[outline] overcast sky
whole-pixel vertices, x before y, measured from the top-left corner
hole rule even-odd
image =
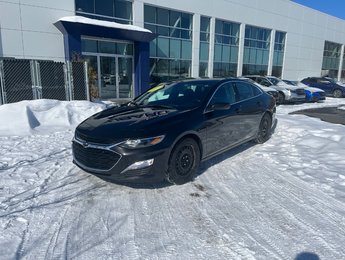
[[[345,0],[293,0],[293,1],[304,5],[321,11],[340,18],[345,19]]]

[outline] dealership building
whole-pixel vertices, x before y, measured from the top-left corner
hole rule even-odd
[[[68,60],[84,60],[88,62],[91,83],[97,88],[101,99],[126,99],[134,97],[149,87],[151,83],[191,77],[230,77],[250,74],[273,75],[291,80],[299,80],[305,77],[327,75],[338,80],[345,79],[344,45],[345,41],[345,21],[287,0],[173,0],[61,0],[57,1],[37,0],[0,0],[0,58],[7,58],[63,61]]]

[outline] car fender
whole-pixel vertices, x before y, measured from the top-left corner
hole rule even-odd
[[[169,150],[169,153],[171,153],[173,149],[179,141],[180,141],[184,138],[190,136],[192,136],[197,139],[198,140],[196,140],[199,145],[200,149],[201,159],[203,154],[204,149],[204,145],[202,141],[203,139],[203,138],[200,133],[196,131],[190,130],[191,131],[186,131],[176,136],[176,137]]]

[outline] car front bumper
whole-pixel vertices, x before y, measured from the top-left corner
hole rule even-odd
[[[286,101],[291,103],[300,102],[304,102],[306,97],[306,95],[305,94],[301,95],[295,94],[296,93],[291,93],[291,95],[290,96],[286,96]]]
[[[151,147],[140,149],[126,149],[116,146],[109,150],[109,146],[99,145],[92,146],[92,144],[88,147],[82,148],[89,157],[84,159],[80,154],[84,152],[79,149],[75,149],[76,145],[80,145],[79,140],[73,139],[73,162],[80,168],[86,172],[90,173],[103,179],[119,182],[152,183],[164,180],[166,177],[167,168],[170,152],[169,148],[156,148]],[[142,168],[130,170],[126,170],[130,166],[138,162],[148,161],[153,159],[153,164],[149,166]],[[97,157],[104,156],[105,153],[108,158],[107,162],[112,161],[111,167],[104,167],[97,163],[103,161]],[[95,153],[89,153],[88,149],[94,149]],[[112,152],[114,156],[111,158]]]

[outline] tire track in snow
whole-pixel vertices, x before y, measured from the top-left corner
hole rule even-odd
[[[281,212],[285,210],[288,213],[293,216],[296,214],[300,215],[296,209],[296,203],[294,200],[295,194],[290,191],[284,191],[284,189],[286,182],[283,181],[288,177],[284,176],[275,177],[276,180],[273,183],[269,174],[266,174],[275,171],[266,167],[260,166],[260,174],[252,170],[258,168],[256,163],[250,163],[256,160],[253,158],[250,160],[241,154],[242,159],[232,158],[228,161],[224,162],[222,168],[226,167],[226,168],[231,170],[222,174],[222,179],[226,179],[225,176],[230,176],[225,183],[230,184],[230,186],[224,185],[213,187],[213,183],[224,183],[214,180],[215,176],[209,177],[213,180],[208,180],[209,176],[205,177],[201,175],[200,181],[213,188],[217,195],[211,197],[222,198],[222,202],[226,208],[231,207],[231,203],[227,203],[234,200],[234,197],[228,195],[238,191],[238,196],[249,195],[251,191],[246,188],[247,184],[252,185],[258,185],[258,187],[249,186],[250,188],[254,188],[258,196],[263,196],[259,194],[264,194],[261,208],[276,208]],[[341,252],[342,250],[339,251],[339,247],[330,246],[324,239],[318,240],[317,232],[320,231],[314,227],[316,226],[303,226],[303,223],[294,223],[304,229],[311,230],[315,229],[314,236],[318,243],[329,249],[329,252]],[[318,220],[322,220],[322,214],[318,212],[331,212],[331,209],[328,209],[316,207],[315,209],[312,207],[303,210],[306,212],[310,211],[318,215]],[[280,246],[274,245],[275,242],[270,239],[264,238],[275,250],[277,254],[278,252],[282,258],[288,257],[278,248],[285,248]],[[248,233],[256,233],[261,236],[261,240],[265,235],[262,230],[258,230],[253,227],[249,227]],[[342,219],[338,213],[334,220],[337,219],[336,223],[331,222],[333,226],[329,231],[336,229],[337,231],[337,226]],[[292,210],[282,206],[280,202],[286,200],[290,201]],[[292,186],[294,191],[298,189],[299,193],[305,194],[305,187],[296,187]],[[322,194],[326,199],[321,202],[325,205],[328,204],[330,200],[334,200],[326,195]],[[322,232],[327,237],[332,237],[332,232]],[[300,241],[300,243],[308,245],[310,242],[310,237],[307,241]],[[248,201],[246,208],[252,206],[250,205],[256,202],[252,201]],[[272,205],[265,205],[265,200],[271,200]],[[288,222],[292,221],[292,223],[297,222],[290,218],[287,218]],[[244,185],[240,185],[239,180],[243,179]],[[247,165],[243,169],[243,161],[246,161]],[[316,198],[315,191],[307,191],[313,193],[313,197]],[[272,234],[268,234],[268,238],[277,236]],[[231,179],[236,178],[232,181],[236,184],[231,186]],[[247,174],[241,176],[241,172],[245,172]],[[259,213],[254,208],[253,213]],[[282,181],[284,184],[276,185]],[[215,203],[215,205],[221,205],[221,203]],[[310,204],[310,197],[307,202]],[[286,213],[282,215],[286,218]],[[298,217],[303,219],[303,215]],[[212,209],[211,212],[218,209]],[[226,190],[230,188],[230,192]],[[220,215],[218,211],[216,215]],[[282,223],[282,220],[277,221]],[[237,187],[240,186],[241,190]],[[251,152],[247,153],[251,155]],[[235,173],[239,171],[239,174]],[[321,200],[318,197],[317,200]],[[315,203],[311,203],[313,206]],[[308,214],[312,216],[314,214]],[[280,234],[281,237],[284,234]],[[206,171],[205,175],[207,175]]]
[[[283,252],[277,247],[273,241],[262,232],[262,230],[258,229],[257,226],[252,224],[250,219],[239,219],[237,217],[242,214],[240,211],[245,210],[250,210],[247,214],[249,217],[255,214],[255,212],[246,202],[242,202],[242,205],[234,207],[233,201],[241,198],[236,194],[235,190],[230,190],[226,185],[222,185],[214,188],[215,193],[211,198],[215,197],[215,200],[220,200],[213,204],[218,205],[216,206],[211,206],[211,209],[207,212],[212,212],[214,216],[213,217],[217,222],[219,226],[229,226],[234,228],[231,229],[231,235],[240,238],[244,235],[248,237],[248,234],[252,234],[249,238],[253,240],[252,233],[259,235],[261,239],[254,239],[254,241],[259,241],[262,244],[264,238],[267,244],[266,246],[260,245],[265,251],[267,257],[272,259],[281,258],[284,256]],[[234,215],[230,215],[222,209],[230,209],[228,208],[235,209],[230,211]],[[207,185],[213,186],[214,180],[210,180],[207,178]],[[267,248],[267,246],[274,249],[273,251]],[[232,170],[226,174],[233,174]],[[220,214],[224,218],[219,219]],[[222,204],[221,210],[218,206]],[[245,224],[245,228],[240,226]],[[220,178],[225,177],[220,175],[219,175]],[[236,223],[240,220],[242,223]],[[235,227],[238,230],[234,230]],[[241,189],[242,193],[244,191]]]

